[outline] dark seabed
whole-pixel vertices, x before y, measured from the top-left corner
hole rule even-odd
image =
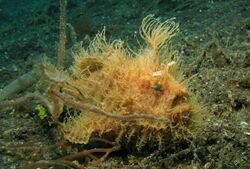
[[[171,47],[178,52],[178,71],[182,73],[184,83],[196,98],[207,115],[203,118],[199,129],[179,138],[170,133],[159,148],[149,142],[141,149],[136,148],[137,142],[135,137],[129,142],[125,141],[119,141],[119,146],[116,150],[118,136],[105,136],[93,143],[86,144],[74,144],[64,138],[62,130],[63,121],[67,121],[68,115],[79,116],[80,111],[74,110],[74,106],[65,106],[57,120],[49,112],[48,108],[42,98],[37,98],[37,92],[41,93],[42,97],[50,98],[51,80],[44,76],[42,63],[51,63],[57,66],[60,44],[60,10],[60,0],[0,0],[0,169],[20,169],[45,168],[58,169],[62,168],[91,169],[97,168],[104,169],[197,169],[250,169],[250,159],[250,0],[244,0],[86,0],[67,0],[65,33],[66,37],[64,66],[66,71],[74,63],[72,57],[74,52],[78,50],[80,40],[85,48],[105,26],[107,42],[111,42],[117,39],[122,39],[127,50],[136,52],[146,45],[140,36],[139,28],[143,19],[151,13],[160,21],[172,18],[179,24],[179,32],[172,38]],[[99,62],[91,61],[90,65],[99,70]],[[77,88],[71,87],[72,90],[76,90],[80,97],[86,97]],[[162,91],[159,86],[153,86],[156,92]],[[61,90],[64,86],[60,86],[59,93],[64,94]],[[77,95],[72,91],[67,91],[74,96]],[[129,134],[121,136],[120,140]],[[90,152],[97,149],[97,153]],[[52,83],[61,83],[56,80]],[[70,154],[77,156],[71,158]],[[98,136],[94,134],[93,139]]]

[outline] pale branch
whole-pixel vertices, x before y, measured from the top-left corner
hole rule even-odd
[[[63,71],[64,65],[65,50],[66,38],[66,20],[65,22],[66,9],[67,1],[65,0],[60,0],[60,39],[58,59],[58,65]]]
[[[23,169],[31,169],[36,168],[52,166],[60,166],[67,167],[71,169],[86,169],[85,167],[81,166],[78,165],[73,162],[64,160],[40,160],[40,161],[30,164],[24,167]]]
[[[19,77],[3,88],[0,93],[0,101],[2,101],[9,98],[15,94],[23,90],[24,90],[28,87],[34,84],[37,80],[36,75],[35,77],[36,72],[37,71],[33,70]]]
[[[88,150],[84,150],[80,152],[74,154],[68,155],[58,159],[59,160],[74,160],[81,157],[88,156],[93,153],[105,153],[105,155],[101,158],[103,158],[107,157],[107,153],[108,154],[115,151],[119,150],[120,148],[119,146],[115,146],[111,148],[96,148]]]
[[[77,101],[62,94],[54,90],[51,90],[51,94],[55,95],[57,97],[62,100],[65,104],[79,110],[86,110],[95,113],[99,114],[112,118],[121,120],[125,120],[129,121],[134,120],[140,120],[138,119],[145,120],[151,120],[164,123],[170,125],[171,125],[172,122],[168,119],[166,119],[155,116],[139,113],[134,113],[130,115],[120,115],[109,112],[107,112],[104,110],[96,106],[89,104]]]
[[[103,138],[91,137],[89,141],[92,142],[101,142],[106,143],[111,145],[115,145],[115,143]]]
[[[53,113],[54,109],[54,106],[50,103],[48,99],[42,95],[38,93],[29,93],[25,95],[14,100],[8,100],[0,102],[0,108],[11,107],[18,107],[24,104],[33,100],[37,101],[38,102],[46,107],[50,113]]]

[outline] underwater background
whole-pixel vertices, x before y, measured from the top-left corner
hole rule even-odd
[[[210,118],[204,119],[204,124],[196,137],[191,140],[172,140],[160,150],[137,152],[128,146],[123,150],[111,154],[98,165],[89,164],[87,159],[80,160],[81,166],[76,161],[71,168],[174,168],[192,169],[198,168],[211,169],[215,168],[228,169],[250,169],[250,49],[250,0],[130,0],[67,0],[66,11],[66,23],[65,67],[69,67],[72,63],[72,53],[78,41],[82,41],[82,46],[87,47],[96,34],[105,27],[107,40],[111,41],[117,39],[123,39],[125,46],[134,51],[142,46],[142,41],[139,31],[142,19],[151,14],[160,20],[174,18],[175,22],[179,24],[180,31],[172,38],[171,47],[179,53],[180,69],[185,79],[189,79],[189,89],[198,96],[198,100],[205,106]],[[30,91],[39,90],[36,85],[21,84],[24,88],[7,97],[3,96],[3,90],[16,79],[23,76],[45,60],[57,64],[60,34],[60,0],[0,0],[0,103],[7,99],[14,99],[23,95],[24,91]],[[25,103],[23,107],[13,108],[0,107],[0,169],[37,168],[28,164],[38,161],[56,159],[65,154],[77,152],[79,147],[72,147],[63,145],[58,141],[59,136],[56,126],[46,119],[46,110],[31,103]],[[50,145],[55,147],[44,150],[40,150]],[[49,168],[68,168],[56,165]],[[65,146],[65,149],[58,148]],[[33,77],[31,81],[36,81]]]

